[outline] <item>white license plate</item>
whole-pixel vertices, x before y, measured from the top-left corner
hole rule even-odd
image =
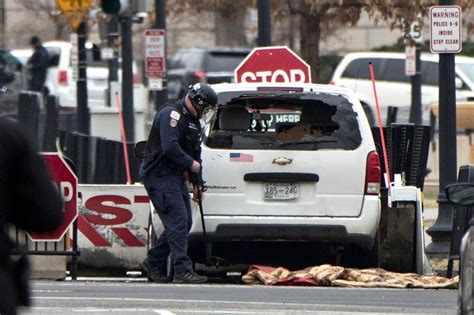
[[[295,183],[265,183],[263,186],[264,200],[288,200],[297,198],[299,193],[299,184]]]

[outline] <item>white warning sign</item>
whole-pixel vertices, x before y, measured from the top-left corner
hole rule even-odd
[[[462,49],[462,12],[460,6],[432,6],[430,9],[430,23],[431,27],[430,32],[430,49],[432,53],[459,53]]]

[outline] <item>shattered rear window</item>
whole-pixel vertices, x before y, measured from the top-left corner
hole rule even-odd
[[[344,96],[321,93],[290,93],[260,92],[229,92],[219,94],[219,107],[213,119],[210,123],[210,131],[204,140],[206,145],[212,148],[234,149],[303,150],[337,149],[346,150],[355,150],[361,143],[361,136],[357,116],[351,103]]]

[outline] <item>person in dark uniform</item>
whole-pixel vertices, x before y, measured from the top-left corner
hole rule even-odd
[[[184,173],[188,172],[190,180],[193,184],[193,199],[202,198],[201,148],[201,128],[199,120],[206,107],[217,105],[217,96],[213,89],[207,85],[198,83],[191,86],[184,98],[174,103],[165,104],[159,112],[155,115],[152,127],[144,152],[145,156],[140,167],[140,175],[149,196],[164,226],[164,230],[142,264],[143,269],[148,273],[148,280],[155,282],[169,282],[165,272],[167,258],[171,254],[175,274],[173,283],[203,283],[207,281],[207,277],[196,274],[193,270],[193,264],[187,253],[187,236],[192,224],[192,217],[189,193],[186,185]]]
[[[30,72],[31,76],[29,84],[29,90],[34,91],[43,92],[47,71],[49,64],[49,57],[47,51],[42,44],[40,39],[34,35],[30,40],[30,44],[34,51],[33,55],[31,56],[26,65]]]
[[[59,190],[55,187],[44,163],[23,131],[18,124],[0,118],[0,314],[5,315],[16,314],[17,305],[28,305],[27,283],[28,279],[26,257],[22,257],[17,263],[13,262],[10,255],[14,245],[7,234],[5,228],[8,224],[12,224],[21,229],[33,232],[47,232],[56,229],[63,220],[63,202]]]

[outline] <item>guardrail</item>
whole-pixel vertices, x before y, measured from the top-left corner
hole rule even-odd
[[[71,256],[70,273],[72,279],[77,280],[77,275],[78,257],[80,256],[80,252],[78,248],[78,229],[77,218],[73,224],[70,231],[72,235],[70,239],[68,231],[65,235],[59,242],[48,242],[44,241],[36,242],[31,241],[25,232],[13,226],[7,226],[7,232],[14,244],[14,247],[12,251],[12,255],[20,255],[24,254],[33,255],[58,256]]]

